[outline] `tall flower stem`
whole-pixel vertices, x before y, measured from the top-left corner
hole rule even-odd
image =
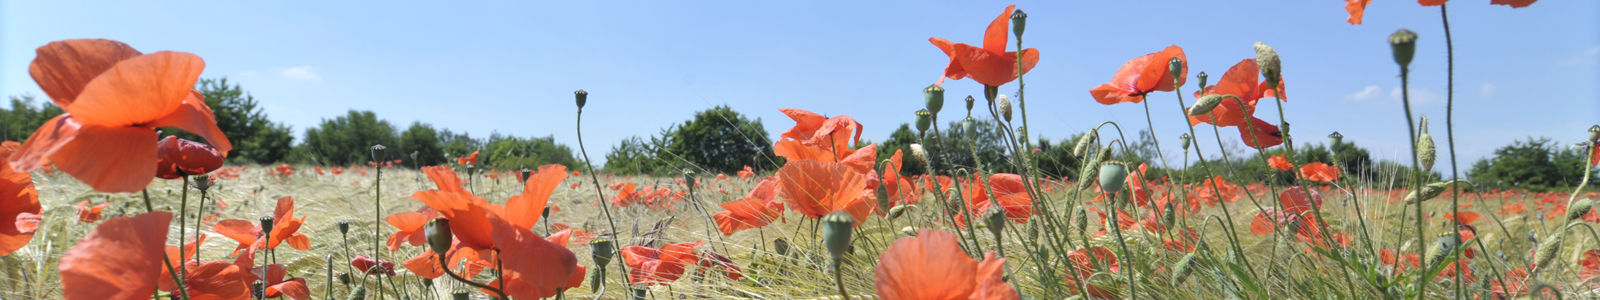
[[[1231,213],[1225,200],[1220,198],[1222,194],[1217,182],[1213,181],[1210,185],[1214,195],[1217,195],[1219,204],[1223,211],[1223,215],[1226,220],[1223,227],[1227,234],[1229,245],[1234,248],[1234,258],[1240,261],[1250,273],[1253,278],[1258,276],[1246,257],[1242,248],[1239,244],[1237,233]],[[1203,153],[1198,146],[1195,149],[1198,162],[1206,173],[1206,178],[1215,178],[1214,173],[1205,159]],[[1187,106],[1182,96],[1181,87],[1175,87],[1175,94],[1178,99],[1177,104],[1183,114],[1187,116]],[[1192,125],[1188,126],[1191,136],[1198,136]],[[1223,151],[1225,158],[1226,152],[1225,147]]]
[[[1440,9],[1446,42],[1447,58],[1447,96],[1446,117],[1447,147],[1450,155],[1451,169],[1451,192],[1452,216],[1460,215],[1459,195],[1456,191],[1457,187],[1458,167],[1454,145],[1453,124],[1453,94],[1454,90],[1453,75],[1453,43],[1449,26],[1446,4],[1441,4]],[[1456,286],[1455,299],[1462,299],[1464,292],[1464,286],[1458,280],[1454,280],[1452,284]],[[1455,278],[1463,278],[1463,268],[1457,267],[1455,271]],[[1455,240],[1460,241],[1461,237],[1459,230],[1450,230],[1455,236]],[[1458,218],[1452,218],[1455,228],[1459,228],[1461,224]],[[1460,261],[1460,252],[1456,251],[1454,261]],[[1462,266],[1459,262],[1456,266]]]
[[[381,261],[382,245],[382,221],[381,184],[383,169],[381,165],[372,168],[375,170],[374,193],[374,206],[375,204],[374,220],[373,257],[374,261]],[[384,157],[380,156],[384,153],[385,147],[382,145],[374,145],[370,150],[374,162],[383,161]],[[383,294],[380,282],[377,294],[377,299],[383,299]]]
[[[201,229],[203,225],[203,221],[206,214],[204,210],[205,203],[208,199],[208,193],[210,185],[214,183],[210,178],[204,178],[206,185],[206,189],[200,189],[199,207],[197,209],[195,229],[197,240],[197,245],[194,250],[194,256],[196,260],[200,260],[200,249],[203,248],[198,241],[202,234]],[[181,252],[184,247],[180,247]]]
[[[1407,66],[1402,64],[1400,70],[1401,85],[1403,108],[1408,127],[1411,150],[1411,154],[1413,161],[1409,185],[1411,186],[1413,192],[1421,194],[1421,178],[1420,159],[1418,155],[1416,127],[1410,107],[1408,86],[1409,80],[1409,70]],[[1423,200],[1419,197],[1415,204],[1416,208],[1414,224],[1417,242],[1421,242],[1425,239],[1424,220],[1424,213],[1422,207]],[[1420,279],[1416,281],[1413,293],[1420,297],[1428,282],[1433,276],[1419,275]],[[1426,247],[1417,247],[1418,257],[1426,257]],[[1423,262],[1422,269],[1428,269],[1427,262]]]
[[[172,265],[170,258],[163,254],[163,263],[176,284],[176,289],[180,291],[181,298],[186,300],[190,298],[185,287],[183,278]],[[153,205],[147,190],[140,190],[148,213],[149,212],[154,212]]]
[[[589,171],[587,172],[590,176],[598,197],[597,201],[607,219],[608,224],[614,237],[621,234],[618,230],[613,217],[605,200],[604,194],[597,176],[593,170],[592,162],[587,153],[582,139],[581,128],[582,106],[580,105],[577,112],[576,123],[577,138],[579,147],[584,159],[585,164]],[[631,285],[627,276],[627,266],[624,264],[619,264],[620,271],[618,274],[623,280],[624,284]],[[618,256],[622,256],[620,252],[621,247],[615,247],[614,253]]]
[[[846,300],[851,299],[847,291],[844,286],[842,278],[841,263],[840,259],[836,258],[832,262],[833,267],[833,271],[836,282],[841,298]]]
[[[179,213],[177,218],[179,222],[178,251],[179,264],[177,276],[186,277],[186,264],[184,264],[186,251],[184,246],[186,239],[186,230],[187,200],[189,177],[188,175],[181,176],[184,184],[181,185]],[[197,249],[201,246],[197,243],[196,247]],[[200,233],[197,230],[197,235]]]

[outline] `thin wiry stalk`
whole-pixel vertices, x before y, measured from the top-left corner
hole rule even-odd
[[[605,200],[604,194],[597,176],[595,174],[591,159],[588,156],[582,139],[581,128],[582,107],[580,106],[577,111],[576,124],[576,128],[580,150],[583,156],[586,167],[588,168],[592,183],[597,193],[597,202],[601,208],[606,218],[614,239],[620,235],[608,206]],[[619,275],[627,285],[632,285],[627,275],[628,272],[625,263],[619,263]],[[617,257],[621,257],[620,247],[614,247],[613,254]]]
[[[1451,192],[1452,216],[1459,216],[1460,205],[1457,190],[1458,165],[1454,146],[1453,123],[1453,43],[1450,30],[1447,11],[1444,3],[1440,3],[1440,9],[1446,42],[1447,58],[1447,95],[1446,118],[1447,145],[1450,156],[1451,168]],[[1464,292],[1464,286],[1459,279],[1463,277],[1463,264],[1459,263],[1461,257],[1458,251],[1453,259],[1458,262],[1455,271],[1457,280],[1451,281],[1456,288],[1455,299],[1462,299]],[[1458,228],[1462,225],[1457,217],[1451,217],[1454,228]],[[1451,230],[1456,241],[1461,241],[1459,230]]]
[[[190,298],[185,287],[184,279],[176,270],[172,265],[171,260],[165,255],[163,255],[163,263],[176,284],[176,289],[180,291],[181,298],[186,300]],[[142,188],[141,192],[147,212],[154,212],[153,205],[147,190]]]
[[[1402,99],[1405,116],[1408,125],[1411,154],[1413,161],[1409,185],[1412,187],[1412,191],[1420,193],[1422,172],[1416,142],[1418,138],[1409,100],[1408,79],[1409,71],[1407,66],[1401,64],[1400,69]],[[1424,220],[1424,213],[1422,207],[1423,199],[1419,197],[1416,202],[1415,225],[1416,240],[1420,243],[1425,239]],[[1416,282],[1413,293],[1418,297],[1423,297],[1424,290],[1431,276],[1422,275]],[[1417,253],[1419,257],[1426,257],[1426,247],[1417,247]],[[1429,269],[1425,260],[1420,269],[1425,270]]]

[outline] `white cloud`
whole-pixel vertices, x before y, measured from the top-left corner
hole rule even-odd
[[[1445,102],[1445,97],[1426,88],[1409,88],[1409,94],[1410,102],[1413,107],[1425,106]],[[1402,90],[1398,87],[1391,89],[1390,98],[1398,103],[1405,99]]]
[[[315,81],[320,81],[321,79],[319,75],[315,73],[315,68],[310,66],[299,66],[285,69],[280,73],[284,78]]]
[[[1350,94],[1345,96],[1345,99],[1350,100],[1359,101],[1363,102],[1375,100],[1379,94],[1381,90],[1380,86],[1373,85],[1366,87],[1362,90],[1358,92]]]
[[[1600,59],[1600,45],[1597,45],[1586,50],[1575,56],[1560,61],[1561,64],[1571,66],[1583,65],[1595,62]]]
[[[1497,90],[1497,86],[1489,83],[1483,83],[1479,88],[1480,98],[1486,99],[1492,97]]]

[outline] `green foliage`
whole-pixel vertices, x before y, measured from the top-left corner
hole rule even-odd
[[[648,143],[636,136],[626,139],[607,154],[606,171],[621,174],[673,173],[683,169],[693,169],[706,174],[734,174],[747,166],[758,171],[767,171],[776,169],[773,152],[773,144],[759,119],[752,121],[727,106],[717,106],[697,113],[693,119],[663,129],[661,133],[651,137]]]
[[[1037,161],[1037,165],[1041,174],[1057,179],[1065,177],[1070,179],[1078,174],[1081,166],[1084,162],[1071,154],[1077,140],[1082,137],[1083,133],[1079,133],[1061,141],[1053,145],[1050,140],[1041,138],[1038,143],[1041,152],[1034,156]]]
[[[347,165],[365,163],[373,160],[370,147],[377,144],[396,145],[398,140],[395,127],[387,121],[378,119],[373,112],[350,110],[347,115],[331,119],[324,119],[319,127],[307,129],[305,136],[306,151],[319,162],[326,165]],[[385,160],[406,156],[394,151],[388,151]]]
[[[63,113],[61,108],[48,101],[35,106],[35,97],[31,95],[10,96],[11,109],[0,108],[0,140],[5,140],[23,142],[40,126],[51,119]]]
[[[1519,188],[1537,192],[1559,190],[1564,190],[1577,185],[1583,180],[1586,158],[1581,151],[1566,148],[1548,138],[1529,138],[1525,141],[1515,141],[1494,151],[1492,156],[1475,162],[1466,174],[1478,187],[1508,189]]]
[[[235,147],[228,153],[228,160],[236,162],[251,162],[267,164],[283,160],[290,152],[293,140],[292,129],[288,126],[270,121],[257,101],[237,84],[230,85],[226,78],[218,79],[201,79],[195,88],[202,94],[208,106],[212,108],[218,127]],[[182,138],[202,142],[206,141],[193,134],[174,127],[167,127],[162,131]]]
[[[926,174],[927,172],[926,167],[911,153],[910,146],[912,144],[917,143],[917,136],[915,131],[911,128],[910,124],[903,123],[895,131],[890,134],[889,138],[878,146],[877,154],[879,161],[887,161],[898,149],[902,154],[902,165],[899,174],[903,176],[910,176]]]
[[[1006,134],[997,122],[990,120],[976,120],[972,135],[962,126],[963,120],[951,121],[948,126],[939,128],[943,134],[938,149],[927,149],[931,155],[944,155],[950,165],[936,158],[930,157],[931,162],[941,175],[949,175],[952,170],[959,169],[975,169],[974,153],[986,173],[1015,173],[1015,168],[1010,160],[1006,147]],[[933,144],[931,140],[925,146]]]
[[[555,142],[553,136],[548,136],[540,138],[522,138],[497,134],[492,134],[479,157],[479,163],[484,166],[501,170],[536,169],[541,166],[551,164],[560,164],[565,166],[569,169],[580,170],[580,165],[569,147]]]
[[[657,149],[662,148],[655,144],[648,142],[637,136],[633,136],[623,140],[606,155],[606,163],[602,168],[608,172],[619,174],[649,174],[667,171],[668,164],[663,160],[657,158]],[[660,140],[653,136],[651,140]]]
[[[445,155],[444,144],[439,133],[432,125],[418,121],[411,124],[409,128],[400,134],[399,143],[395,149],[395,153],[408,165],[414,167],[438,165],[444,164],[448,161]]]

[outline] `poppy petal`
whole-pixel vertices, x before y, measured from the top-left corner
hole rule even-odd
[[[226,261],[213,261],[191,267],[183,285],[192,299],[248,299],[251,290],[246,278],[254,277],[241,267]]]
[[[552,192],[561,182],[568,177],[565,166],[557,164],[541,166],[537,172],[526,181],[523,193],[511,197],[506,204],[506,219],[513,225],[525,230],[535,227],[545,210]]]
[[[115,217],[99,224],[94,231],[82,239],[61,258],[59,267],[64,299],[148,299],[156,287],[157,279],[164,267],[161,259],[172,214],[167,212],[156,211],[132,217]]]
[[[218,126],[213,110],[206,104],[202,95],[197,91],[191,91],[178,108],[151,123],[148,127],[176,127],[197,135],[205,139],[207,143],[218,151],[223,157],[227,156],[229,151],[233,149],[231,143]]]
[[[1016,5],[1010,5],[986,27],[983,45],[983,49],[993,52],[1005,52],[1010,31],[1009,21]]]
[[[516,273],[513,276],[534,287],[533,294],[516,295],[520,298],[544,298],[554,296],[557,290],[563,286],[576,269],[577,258],[570,250],[546,240],[527,230],[515,227],[503,219],[491,216],[489,220],[493,227],[494,242],[500,252],[499,257],[506,273]]]
[[[30,242],[41,220],[42,207],[38,198],[38,193],[28,173],[14,171],[6,161],[0,159],[0,256],[5,256],[16,250],[21,248]],[[8,156],[15,150],[16,142],[5,142],[0,148],[0,157]]]
[[[970,299],[999,300],[1021,300],[1019,294],[1009,285],[1004,280],[1006,258],[997,258],[996,253],[991,251],[985,254],[985,259],[977,265],[976,288]]]
[[[33,170],[51,164],[50,156],[68,143],[74,140],[82,129],[83,125],[68,114],[61,114],[40,125],[20,147],[6,157],[8,163],[12,169],[18,172],[29,172]]]
[[[294,278],[269,287],[266,291],[266,298],[274,298],[280,296],[286,296],[292,299],[301,300],[310,299],[310,290],[306,283],[304,278]]]
[[[175,111],[190,94],[205,64],[200,57],[190,53],[163,51],[130,58],[119,62],[89,82],[71,104],[62,106],[63,110],[72,114],[83,123],[105,126],[131,126],[148,124]]]
[[[157,133],[152,129],[140,127],[110,127],[91,125],[86,125],[79,130],[77,136],[50,155],[50,160],[56,167],[83,182],[98,191],[110,193],[136,192],[146,187],[155,177],[157,166]]]
[[[114,66],[121,61],[142,55],[139,51],[124,43],[112,40],[100,39],[74,39],[49,43],[36,49],[36,57],[29,66],[29,73],[42,90],[60,107],[70,106],[89,82]]]
[[[879,263],[875,269],[875,282],[878,297],[884,299],[967,299],[976,289],[975,285],[978,262],[963,252],[957,243],[955,235],[948,232],[920,229],[915,237],[900,238],[894,242],[881,254]]]

